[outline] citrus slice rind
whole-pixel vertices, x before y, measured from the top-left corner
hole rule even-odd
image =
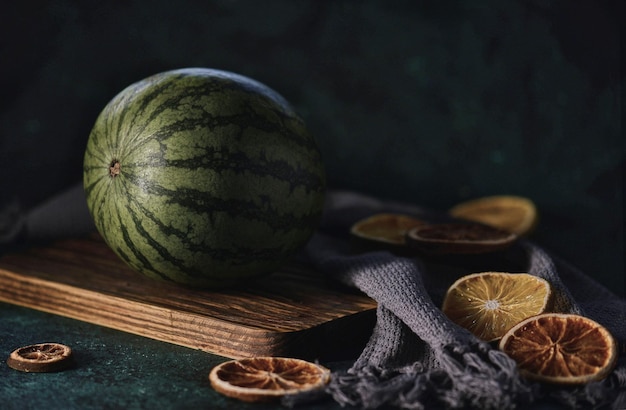
[[[588,318],[576,314],[546,313],[522,321],[509,330],[499,342],[499,348],[517,362],[519,372],[527,378],[543,382],[559,384],[581,384],[604,379],[611,371],[617,362],[618,354],[617,343],[609,331],[598,323]]]
[[[59,343],[41,343],[21,347],[13,351],[8,358],[6,362],[8,366],[16,370],[27,372],[41,373],[48,372],[55,372],[63,370],[69,367],[72,363],[72,351],[70,347]]]
[[[534,202],[527,198],[510,195],[496,195],[465,201],[456,205],[449,210],[449,214],[453,217],[482,223],[503,230],[514,233],[519,236],[528,236],[534,229],[538,220],[538,213]]]
[[[529,317],[545,312],[549,307],[552,293],[549,283],[544,279],[525,273],[487,272],[482,272],[464,276],[453,283],[447,290],[442,307],[443,313],[452,321],[460,326],[465,328],[482,340],[489,342],[500,339],[508,330],[521,321]]]
[[[515,234],[482,224],[469,222],[464,223],[437,223],[420,225],[409,230],[406,235],[406,242],[409,246],[430,254],[477,254],[493,252],[505,249],[512,245],[518,239]]]
[[[390,213],[379,213],[360,220],[353,224],[350,230],[351,234],[359,238],[371,241],[394,245],[404,245],[406,233],[409,229],[424,223],[423,221],[407,215]]]
[[[322,366],[301,359],[277,357],[253,357],[228,361],[214,367],[209,374],[209,379],[212,387],[218,392],[226,396],[248,402],[269,402],[274,401],[286,395],[322,388],[330,381],[330,370]]]

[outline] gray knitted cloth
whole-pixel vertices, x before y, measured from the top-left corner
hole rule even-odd
[[[387,251],[362,249],[349,239],[349,228],[356,221],[377,212],[400,212],[428,220],[446,219],[442,215],[404,204],[386,202],[349,192],[329,192],[326,211],[319,230],[306,247],[305,256],[317,269],[338,281],[361,290],[378,302],[377,321],[370,339],[360,356],[349,370],[334,373],[330,383],[324,391],[287,397],[283,403],[290,407],[316,400],[333,399],[342,405],[368,409],[389,408],[420,409],[508,409],[531,408],[538,403],[551,403],[570,409],[626,409],[626,302],[582,273],[528,241],[523,241],[504,252],[476,257],[428,259],[411,256],[399,256]],[[558,388],[529,382],[519,377],[514,362],[492,346],[478,340],[468,332],[449,321],[438,308],[448,287],[461,275],[481,271],[527,272],[548,279],[556,295],[556,308],[561,311],[583,314],[606,326],[620,343],[620,358],[616,369],[605,380],[580,387]],[[14,200],[0,204],[0,252],[18,242],[27,243],[85,234],[95,228],[87,211],[81,186],[77,185],[33,210],[24,213]]]
[[[385,202],[349,192],[331,192],[320,230],[308,244],[305,255],[317,269],[342,283],[359,289],[378,302],[377,321],[370,339],[360,356],[347,372],[336,372],[325,392],[288,397],[283,403],[290,406],[329,396],[341,404],[370,409],[383,408],[425,409],[438,408],[510,409],[531,407],[538,402],[552,402],[567,408],[626,408],[626,358],[623,350],[617,367],[607,379],[580,387],[559,388],[527,382],[518,375],[515,364],[508,356],[449,321],[439,309],[447,288],[461,275],[481,271],[527,272],[548,280],[555,291],[555,308],[561,311],[586,315],[606,326],[623,346],[626,341],[626,302],[569,265],[549,255],[539,247],[528,241],[521,241],[512,248],[496,255],[427,259],[362,248],[348,237],[349,227],[359,219],[378,212],[393,211],[413,215],[426,220],[442,220],[444,216],[402,204]]]

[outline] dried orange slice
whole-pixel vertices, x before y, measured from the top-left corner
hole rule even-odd
[[[480,198],[463,202],[456,205],[449,210],[450,215],[462,219],[478,222],[522,236],[528,235],[535,228],[538,218],[538,214],[535,204],[530,199],[518,196],[506,195],[499,195]]]
[[[406,232],[413,227],[424,224],[421,220],[406,215],[389,213],[378,213],[357,222],[351,227],[351,233],[359,238],[396,245],[404,245]]]
[[[444,314],[454,322],[470,331],[479,338],[489,342],[499,339],[511,328],[525,318],[545,312],[550,303],[551,293],[551,287],[546,280],[526,273],[482,272],[464,276],[452,284],[446,293],[442,307]]]
[[[72,364],[72,351],[70,347],[59,343],[40,343],[19,348],[13,351],[7,360],[7,365],[13,369],[28,372],[54,372],[63,370]]]
[[[583,316],[571,314],[547,313],[526,319],[509,330],[500,341],[499,348],[516,361],[521,374],[539,381],[561,384],[580,384],[603,379],[611,372],[618,358],[617,343],[608,330],[596,322]]]
[[[492,252],[504,249],[513,244],[517,238],[515,234],[481,224],[468,222],[469,223],[448,223],[426,224],[418,226],[409,230],[406,235],[406,244],[427,253],[436,254],[454,253],[459,254],[475,254]]]
[[[253,357],[228,361],[218,365],[212,369],[209,375],[210,383],[215,390],[226,396],[249,402],[268,402],[276,400],[283,396],[320,388],[326,385],[330,379],[330,370],[322,366],[303,360],[293,358],[271,357]]]

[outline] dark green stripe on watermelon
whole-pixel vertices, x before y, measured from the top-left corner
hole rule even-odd
[[[253,80],[215,70],[187,69],[156,75],[126,88],[108,104],[98,118],[90,136],[85,154],[84,181],[88,204],[97,228],[111,248],[132,267],[149,276],[199,286],[223,286],[274,270],[304,245],[314,230],[322,210],[325,184],[323,167],[315,141],[307,132],[302,121],[278,94]],[[109,174],[109,166],[119,160],[120,174],[113,177]]]

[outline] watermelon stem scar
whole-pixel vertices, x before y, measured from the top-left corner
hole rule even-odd
[[[114,159],[113,159],[109,167],[109,173],[112,178],[113,178],[119,175],[121,166],[118,160]]]

